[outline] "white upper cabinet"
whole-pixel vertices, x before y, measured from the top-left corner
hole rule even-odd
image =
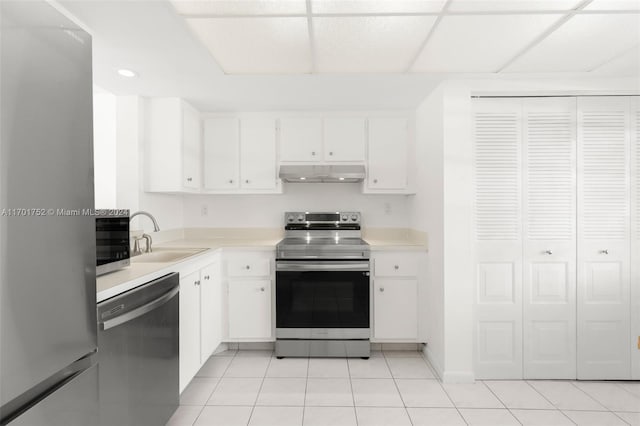
[[[179,98],[155,98],[149,100],[146,147],[146,190],[150,192],[197,192],[200,187],[201,171],[200,166],[201,146],[201,130],[199,114],[195,109]]]
[[[369,118],[368,161],[368,169],[365,190],[370,193],[379,190],[406,190],[408,182],[408,120],[404,118]]]
[[[242,188],[267,190],[268,189],[276,189],[277,183],[276,154],[276,127],[275,120],[271,119],[241,119],[240,142],[240,161],[241,183]]]
[[[323,121],[323,128],[324,142],[323,157],[325,162],[363,162],[365,159],[365,144],[366,140],[365,127],[365,119],[361,118],[325,118]]]
[[[239,193],[258,192],[273,192],[278,189],[277,180],[276,147],[276,123],[274,119],[266,119],[254,118],[250,119],[230,117],[207,118],[204,123],[204,189],[208,192]]]
[[[308,118],[286,118],[280,119],[280,133],[281,155],[281,161],[286,162],[313,162],[320,161],[322,157],[322,120],[319,118]]]
[[[239,133],[239,120],[236,118],[211,118],[204,121],[204,188],[208,190],[229,189],[237,189],[239,186],[239,146],[240,142]]]

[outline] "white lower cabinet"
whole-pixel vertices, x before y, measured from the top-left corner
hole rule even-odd
[[[182,392],[204,363],[221,342],[221,318],[220,261],[216,259],[209,263],[205,263],[201,266],[196,266],[181,272],[180,287],[180,303],[179,330],[180,334],[179,351],[180,391]]]
[[[233,280],[229,282],[228,292],[229,312],[229,337],[233,339],[267,339],[272,336],[271,317],[271,285],[270,280]]]
[[[416,340],[418,336],[417,291],[417,280],[413,279],[381,278],[376,278],[374,288],[374,338],[379,339],[389,339]]]
[[[227,312],[227,338],[232,341],[273,341],[273,305],[272,284],[274,278],[272,273],[276,255],[270,251],[250,251],[234,250],[224,255],[224,262],[226,266]]]
[[[392,341],[415,342],[419,339],[418,325],[419,321],[418,314],[419,281],[420,275],[418,266],[420,254],[411,252],[395,252],[377,253],[373,255],[373,268],[374,274],[372,290],[373,308],[373,338],[377,341]]]

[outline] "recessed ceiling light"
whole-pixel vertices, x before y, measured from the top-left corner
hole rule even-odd
[[[342,181],[346,178],[343,177],[339,177],[339,180]]]
[[[300,177],[300,180],[306,180],[306,177]]]
[[[131,78],[137,76],[137,73],[131,70],[127,69],[120,69],[117,71],[120,76]]]

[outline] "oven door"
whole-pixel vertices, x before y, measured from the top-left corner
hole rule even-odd
[[[369,261],[333,261],[277,261],[276,266],[276,337],[288,339],[368,339],[370,335],[370,284]]]

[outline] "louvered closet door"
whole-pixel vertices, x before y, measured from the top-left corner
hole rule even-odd
[[[632,323],[631,329],[632,377],[635,380],[640,380],[640,97],[632,97],[631,102],[631,155],[632,159],[631,164],[631,205],[632,209],[631,220],[631,238],[632,242],[631,247],[631,263],[632,273],[631,277],[632,313],[631,317]],[[634,350],[634,341],[637,348]]]
[[[578,379],[629,379],[631,374],[630,309],[630,185],[629,162],[630,158],[629,121],[630,98],[622,97],[578,98],[578,266],[577,271],[578,293]]]
[[[529,98],[523,100],[524,207],[523,316],[523,339],[524,379],[576,379],[576,98]]]
[[[521,101],[516,99],[474,99],[473,121],[474,131],[475,230],[476,242],[476,302],[475,339],[474,343],[476,366],[476,377],[497,379],[522,378],[522,277],[521,162],[521,130],[522,124]]]

